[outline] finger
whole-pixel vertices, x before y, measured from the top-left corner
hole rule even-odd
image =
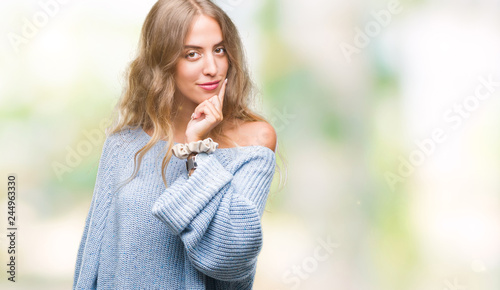
[[[227,80],[228,82],[227,77],[224,82],[218,95],[218,99],[220,104],[221,109],[223,107],[224,97],[225,97],[225,93],[227,82]]]
[[[196,119],[200,117],[201,117],[201,113],[203,113],[203,107],[205,106],[205,102],[203,102],[199,104],[195,109],[191,117],[193,118],[191,119]]]
[[[204,114],[208,114],[207,113],[215,118],[216,120],[220,120],[222,115],[219,111],[211,102],[207,102],[204,108],[206,113]]]
[[[192,115],[192,119],[196,119],[200,118],[202,114],[213,116],[214,118],[218,118],[220,115],[219,111],[218,111],[210,101],[211,100],[206,100],[201,103],[195,108],[195,112]]]
[[[212,103],[217,110],[220,111],[220,107],[221,108],[219,100],[218,95],[215,95],[209,99],[210,103]]]
[[[226,79],[225,79],[221,88],[218,95],[214,95],[212,98],[208,99],[209,103],[210,103],[215,106],[216,109],[222,113],[221,110],[222,110],[225,93],[226,85],[228,80]],[[206,102],[202,102],[195,108],[195,112],[192,114],[191,118],[194,119],[198,118],[202,115],[199,114],[204,110],[202,110],[203,104]]]

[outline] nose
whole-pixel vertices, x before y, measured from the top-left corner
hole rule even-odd
[[[207,54],[207,55],[205,58],[203,69],[203,74],[213,76],[215,76],[217,72],[217,67],[216,60],[214,56],[210,54]]]

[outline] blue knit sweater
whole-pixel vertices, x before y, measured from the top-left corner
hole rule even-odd
[[[140,128],[125,130],[107,137],[100,160],[94,192],[77,256],[73,289],[251,289],[255,275],[257,258],[262,246],[262,235],[261,220],[275,167],[275,153],[265,146],[252,146],[218,149],[202,162],[192,175],[188,178],[185,161],[172,156],[166,171],[168,189],[164,186],[161,176],[161,164],[165,151],[166,141],[160,141],[144,156],[138,175],[123,187],[117,187],[134,171],[134,154],[150,140],[150,136]]]

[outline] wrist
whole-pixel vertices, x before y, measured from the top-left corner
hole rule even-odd
[[[204,152],[197,153],[193,152],[189,154],[186,161],[186,168],[188,172],[188,175],[191,176],[191,175],[199,165],[199,163],[208,158],[208,154]]]
[[[186,142],[185,143],[195,142],[201,140],[203,140],[203,138],[195,136],[196,137],[188,136],[190,137],[186,136],[185,138]]]

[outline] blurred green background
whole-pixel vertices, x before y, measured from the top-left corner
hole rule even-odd
[[[240,29],[254,79],[260,89],[261,102],[255,104],[274,126],[278,134],[282,166],[287,163],[287,183],[279,191],[279,174],[275,179],[263,219],[264,247],[260,256],[254,289],[431,290],[500,289],[500,178],[500,19],[500,1],[374,1],[216,0]],[[0,175],[1,181],[0,238],[0,289],[70,289],[78,247],[91,198],[104,137],[103,130],[122,91],[124,71],[134,55],[143,21],[154,1],[104,1],[9,0],[0,2]],[[16,173],[18,181],[17,220],[17,283],[7,282],[7,176]]]

